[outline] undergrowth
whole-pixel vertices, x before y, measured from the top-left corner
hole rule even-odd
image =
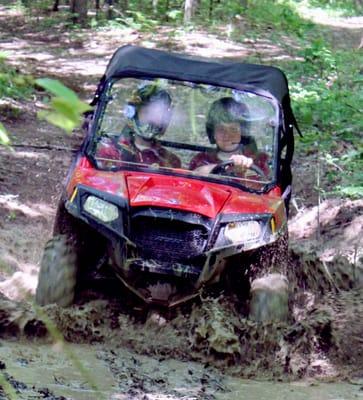
[[[359,10],[359,6],[348,0],[340,2],[332,1],[306,1],[296,2],[289,0],[280,0],[273,3],[267,0],[252,3],[245,13],[245,24],[236,26],[231,39],[243,41],[247,38],[264,38],[276,44],[286,52],[286,57],[267,61],[263,60],[263,55],[257,53],[249,57],[249,61],[268,63],[279,67],[287,74],[293,107],[300,128],[304,137],[297,137],[296,155],[300,158],[315,154],[322,166],[322,192],[324,196],[359,198],[363,196],[363,123],[362,117],[363,107],[363,51],[352,47],[349,43],[343,48],[335,48],[328,39],[326,27],[308,20],[299,11],[299,6],[319,6],[333,10],[346,10],[345,15],[353,14]],[[249,29],[246,34],[246,23]]]
[[[0,99],[9,98],[18,99],[25,98],[29,98],[34,89],[34,81],[31,76],[22,74],[14,68],[9,65],[6,61],[6,54],[0,52]]]
[[[302,157],[310,154],[319,152],[320,161],[324,166],[325,174],[324,178],[326,186],[324,194],[329,195],[357,198],[363,196],[363,143],[362,139],[363,123],[362,117],[363,105],[363,90],[362,55],[358,53],[356,49],[336,50],[332,49],[324,39],[319,39],[307,44],[305,48],[299,51],[299,55],[304,61],[285,63],[285,69],[289,78],[293,104],[297,119],[303,132],[303,137],[298,140],[298,154]]]

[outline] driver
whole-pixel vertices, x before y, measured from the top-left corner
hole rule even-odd
[[[190,169],[206,174],[210,173],[218,164],[226,161],[230,161],[234,164],[226,169],[234,175],[244,177],[247,170],[254,164],[258,165],[268,176],[268,168],[266,164],[266,160],[262,160],[264,154],[257,155],[257,147],[254,139],[250,136],[246,135],[247,129],[247,122],[249,115],[249,110],[245,104],[239,103],[232,98],[228,97],[224,97],[214,102],[209,111],[207,117],[206,129],[209,139],[212,144],[216,144],[216,149],[200,153],[193,157],[190,163]]]
[[[164,167],[181,168],[181,161],[177,156],[160,145],[157,139],[163,136],[170,122],[172,114],[172,101],[170,96],[167,91],[159,88],[155,82],[151,82],[139,87],[128,102],[124,111],[127,118],[127,124],[122,131],[121,135],[117,139],[113,141],[116,146],[118,158],[123,161],[134,162]]]

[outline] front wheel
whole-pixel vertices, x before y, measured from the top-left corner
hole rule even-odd
[[[45,247],[42,259],[38,280],[38,285],[36,291],[36,304],[43,306],[54,303],[62,307],[70,306],[74,301],[77,278],[77,252],[75,246],[66,235],[57,235],[48,241]]]
[[[288,279],[288,266],[289,262],[288,257],[288,232],[286,231],[276,242],[257,251],[255,262],[251,265],[250,276],[251,281],[250,298],[250,308],[249,315],[251,319],[259,322],[278,321],[287,321],[291,317],[290,313],[291,303],[290,293],[291,289]]]
[[[283,322],[289,320],[289,292],[288,281],[286,276],[276,273],[271,273],[254,280],[251,285],[250,318],[258,322],[278,321]]]

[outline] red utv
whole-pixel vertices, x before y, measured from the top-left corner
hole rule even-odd
[[[279,69],[268,66],[216,61],[126,45],[115,52],[98,86],[93,102],[94,112],[87,117],[88,125],[86,137],[70,168],[54,224],[54,236],[46,245],[40,269],[36,300],[39,305],[54,303],[67,307],[73,303],[78,285],[88,273],[105,268],[111,268],[124,285],[146,303],[172,307],[199,295],[203,289],[215,283],[232,282],[239,295],[248,299],[248,291],[252,287],[251,313],[256,320],[274,316],[274,289],[260,282],[263,275],[272,276],[272,285],[286,291],[287,214],[291,180],[290,165],[293,152],[293,127],[297,125],[291,109],[286,77]]]

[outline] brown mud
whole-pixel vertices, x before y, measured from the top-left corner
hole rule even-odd
[[[295,199],[289,224],[290,243],[289,274],[294,300],[293,317],[286,324],[257,324],[243,317],[232,299],[222,296],[204,298],[179,310],[168,318],[156,312],[145,317],[129,307],[122,290],[116,296],[105,292],[89,291],[81,302],[67,309],[51,306],[41,309],[34,307],[33,300],[42,248],[51,234],[52,223],[63,181],[74,150],[81,140],[80,133],[68,136],[36,118],[37,102],[26,101],[2,105],[1,119],[12,136],[13,152],[0,147],[0,311],[0,388],[0,398],[7,398],[87,399],[237,399],[248,394],[248,398],[333,398],[355,399],[362,396],[363,374],[363,200],[350,201],[334,199],[318,202],[311,173],[304,162],[295,162]],[[62,31],[61,44],[54,33],[36,32],[34,26],[21,15],[0,6],[1,45],[9,51],[9,60],[23,71],[38,75],[53,75],[68,83],[85,98],[89,98],[113,50],[124,43],[150,44],[151,36],[126,29],[120,41],[120,33],[100,32],[75,38]],[[212,36],[202,47],[205,55],[242,57],[256,50],[257,43],[234,43]],[[180,40],[172,46],[196,54],[200,50],[189,37],[184,43]],[[152,44],[169,49],[171,42],[165,39],[165,32],[160,32],[153,40]],[[203,37],[202,32],[183,34]],[[276,48],[276,53],[267,55],[272,58],[283,50]],[[264,48],[257,49],[264,57]]]

